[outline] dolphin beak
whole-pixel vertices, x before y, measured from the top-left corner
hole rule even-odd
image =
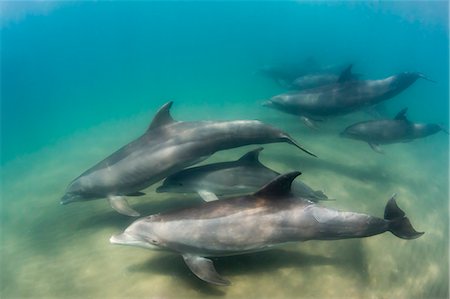
[[[130,245],[133,243],[137,242],[138,240],[132,236],[126,233],[124,233],[120,234],[111,236],[110,240],[109,240],[111,244],[124,245]]]
[[[111,244],[120,245],[134,246],[153,250],[161,250],[161,248],[157,246],[150,244],[147,242],[138,237],[136,237],[125,232],[124,233],[116,235],[111,236],[109,240]]]
[[[76,195],[69,193],[67,193],[61,198],[60,203],[61,205],[65,205],[70,203],[73,202],[78,201],[76,200],[80,197],[77,195]]]

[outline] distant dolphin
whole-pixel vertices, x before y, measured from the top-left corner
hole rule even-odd
[[[206,282],[218,285],[230,285],[229,281],[221,277],[216,271],[212,261],[206,257],[234,255],[265,250],[287,242],[314,240],[331,240],[368,237],[389,231],[399,238],[412,239],[420,237],[423,233],[415,230],[403,211],[397,206],[394,196],[387,203],[383,219],[359,213],[338,211],[315,204],[309,201],[299,200],[291,192],[291,183],[301,172],[291,172],[277,177],[257,192],[252,195],[225,200],[207,202],[200,205],[170,212],[148,216],[132,223],[123,233],[110,238],[110,243],[171,251],[182,255],[186,264],[195,275]]]
[[[163,184],[156,189],[156,192],[197,193],[206,201],[218,200],[217,195],[249,194],[256,191],[280,174],[265,166],[259,160],[259,153],[264,149],[260,147],[256,149],[248,152],[236,161],[216,163],[185,169],[169,176],[164,180]],[[301,181],[295,181],[293,184],[293,193],[299,197],[314,201],[323,200],[328,200],[327,196],[321,191],[315,191]]]
[[[345,81],[355,80],[359,79],[360,75],[351,73],[352,64],[345,68],[344,72],[339,75],[339,73],[324,72],[320,72],[308,74],[299,77],[294,80],[291,84],[290,88],[296,90],[304,90],[316,88]]]
[[[400,93],[412,84],[419,78],[430,80],[420,73],[408,72],[401,73],[381,80],[354,80],[351,71],[351,66],[343,71],[337,83],[303,91],[284,93],[273,97],[262,105],[269,107],[288,113],[301,116],[305,124],[310,127],[315,128],[314,120],[320,120],[327,117],[350,113],[365,107],[372,106],[386,100],[391,98]]]
[[[139,216],[138,212],[134,211],[125,200],[125,196],[140,196],[145,194],[139,191],[144,189],[171,174],[205,159],[217,151],[252,144],[259,144],[279,142],[288,142],[311,155],[315,156],[293,140],[288,134],[275,128],[255,120],[221,121],[205,121],[187,122],[175,121],[170,114],[171,101],[160,108],[148,129],[142,136],[123,147],[105,159],[83,173],[71,182],[61,200],[62,204],[78,201],[83,201],[101,198],[107,198],[113,208],[120,213],[131,216]]]
[[[346,137],[367,142],[373,150],[379,153],[383,153],[379,146],[381,144],[387,144],[403,142],[408,142],[419,138],[423,138],[441,131],[443,131],[448,134],[448,130],[441,125],[435,124],[424,124],[414,123],[408,120],[406,116],[407,108],[404,108],[396,115],[394,119],[389,119],[365,121],[348,126],[340,135]]]
[[[329,73],[334,73],[338,69],[340,69],[336,65],[322,66],[312,57],[309,57],[301,63],[296,62],[292,63],[279,65],[266,65],[262,67],[258,70],[258,73],[270,78],[277,82],[281,86],[287,88],[292,88],[294,81],[298,78],[314,74]]]
[[[310,74],[301,76],[295,79],[290,86],[292,89],[301,90],[309,89],[336,83],[338,81],[339,77],[338,75],[334,74],[323,73],[320,73],[316,74]]]

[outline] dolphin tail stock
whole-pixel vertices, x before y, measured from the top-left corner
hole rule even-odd
[[[419,232],[415,230],[409,220],[404,211],[399,208],[395,200],[396,194],[393,194],[391,198],[388,201],[386,205],[384,215],[384,219],[388,221],[388,231],[389,231],[396,236],[403,239],[415,239],[419,237],[425,233],[423,232]]]

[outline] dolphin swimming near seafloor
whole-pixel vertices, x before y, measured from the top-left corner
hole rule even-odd
[[[224,200],[206,202],[199,205],[169,212],[153,215],[136,220],[123,233],[111,237],[110,242],[114,244],[135,246],[151,249],[166,250],[180,254],[189,268],[198,278],[215,285],[230,285],[229,281],[218,274],[210,257],[233,255],[266,250],[278,245],[289,242],[313,240],[331,240],[368,237],[389,231],[399,238],[412,239],[420,237],[423,233],[415,230],[403,211],[397,206],[394,196],[387,203],[383,219],[360,213],[338,211],[304,200],[299,200],[291,192],[291,183],[301,172],[291,172],[277,177],[252,195]]]
[[[415,139],[422,138],[432,135],[440,131],[442,131],[448,134],[448,130],[441,125],[437,124],[428,124],[414,123],[408,120],[406,116],[407,108],[403,108],[393,119],[374,120],[359,122],[351,125],[346,128],[339,134],[343,137],[364,141],[368,143],[373,150],[379,153],[383,153],[379,146],[381,144],[389,144],[403,142],[409,142]]]
[[[256,149],[248,152],[236,161],[215,163],[196,167],[188,168],[169,176],[164,180],[162,185],[157,188],[155,192],[193,193],[197,193],[206,201],[218,200],[217,196],[239,194],[246,194],[254,192],[279,175],[279,173],[263,165],[259,160],[259,154],[264,148],[260,147]],[[328,200],[328,197],[321,191],[315,191],[303,182],[298,180],[293,182],[293,192],[296,196],[313,201],[324,200]]]
[[[113,208],[121,214],[132,216],[140,215],[128,205],[125,196],[139,196],[144,195],[141,191],[171,174],[201,161],[218,151],[246,145],[285,142],[289,143],[311,155],[315,156],[292,139],[287,133],[256,120],[216,121],[200,121],[188,122],[176,121],[170,116],[171,101],[160,108],[146,132],[142,136],[131,142],[83,173],[71,182],[61,200],[61,205],[77,201],[84,201],[102,198],[107,198]]]
[[[284,93],[273,97],[262,105],[272,108],[291,114],[301,116],[305,124],[310,127],[315,128],[314,121],[323,119],[328,117],[346,114],[353,112],[366,107],[372,106],[389,99],[395,96],[403,91],[415,82],[419,77],[431,81],[421,73],[413,72],[404,72],[384,79],[376,80],[354,80],[351,71],[351,65],[345,70],[344,70],[336,83],[302,91]]]

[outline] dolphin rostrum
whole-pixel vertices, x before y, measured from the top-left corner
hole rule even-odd
[[[414,123],[408,120],[406,116],[407,108],[403,108],[393,119],[374,120],[359,122],[349,126],[340,133],[341,137],[346,137],[367,142],[373,150],[379,153],[383,153],[379,146],[381,144],[387,144],[403,142],[408,142],[419,138],[423,138],[441,131],[443,131],[448,134],[448,130],[441,125],[437,124],[430,124]]]
[[[144,195],[140,190],[146,188],[171,174],[205,159],[217,151],[252,144],[259,144],[279,142],[288,142],[311,155],[315,156],[292,139],[287,133],[256,120],[218,121],[202,121],[188,122],[176,121],[170,116],[171,101],[160,108],[146,132],[142,136],[131,142],[83,173],[71,182],[61,200],[62,204],[78,201],[83,201],[101,198],[107,198],[113,208],[120,213],[131,216],[140,216],[127,203],[125,196],[139,196]]]
[[[301,116],[305,124],[312,128],[316,127],[314,120],[322,120],[327,117],[341,115],[353,112],[362,108],[372,106],[389,99],[400,93],[414,83],[419,77],[431,81],[421,73],[413,72],[405,72],[379,80],[355,80],[351,72],[351,65],[345,70],[344,70],[336,83],[312,89],[294,92],[289,92],[278,95],[263,103],[263,105],[269,107],[291,114]]]
[[[291,183],[301,172],[291,172],[277,177],[252,195],[225,200],[206,202],[200,205],[138,219],[120,234],[110,237],[110,242],[114,244],[128,245],[154,249],[161,249],[181,254],[189,269],[198,277],[206,282],[218,285],[230,285],[229,281],[217,273],[210,257],[233,255],[264,250],[288,242],[314,240],[331,240],[368,237],[389,231],[399,238],[412,239],[420,237],[423,233],[415,230],[403,211],[397,206],[394,196],[387,203],[384,214],[384,219],[365,214],[340,211],[324,207],[309,201],[299,200],[291,192]]]
[[[162,185],[157,188],[155,192],[193,193],[197,193],[206,201],[218,200],[217,196],[226,195],[246,194],[254,192],[279,175],[279,173],[263,165],[259,160],[259,154],[264,148],[260,147],[256,149],[248,152],[236,161],[216,163],[185,169],[169,176],[164,180]],[[329,199],[322,191],[315,191],[303,182],[298,180],[293,182],[293,193],[299,197],[314,201]]]

